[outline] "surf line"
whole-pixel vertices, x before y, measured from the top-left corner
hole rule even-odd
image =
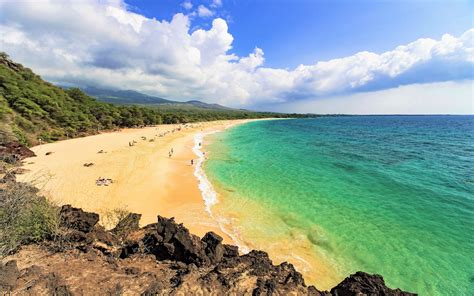
[[[212,185],[206,175],[202,166],[205,160],[205,153],[201,150],[204,138],[209,135],[223,131],[221,130],[215,130],[203,133],[197,133],[194,138],[194,145],[192,150],[199,159],[195,163],[194,175],[198,181],[198,186],[205,205],[205,209],[212,219],[217,222],[220,229],[232,239],[233,243],[239,247],[239,250],[245,254],[251,251],[239,238],[235,230],[233,232],[226,229],[225,224],[232,224],[223,217],[217,217],[213,214],[212,209],[213,206],[218,203],[218,196]]]

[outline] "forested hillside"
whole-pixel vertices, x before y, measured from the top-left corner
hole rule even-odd
[[[277,117],[291,117],[287,114],[254,112],[242,110],[213,110],[185,109],[181,110],[167,109],[158,109],[132,105],[121,106],[97,101],[77,88],[63,89],[43,80],[31,70],[9,59],[8,55],[0,52],[0,140],[4,142],[7,139],[15,138],[22,143],[29,146],[38,143],[40,139],[45,142],[96,133],[101,130],[159,124],[178,123],[227,119]]]

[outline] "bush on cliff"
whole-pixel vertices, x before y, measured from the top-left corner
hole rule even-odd
[[[11,183],[0,189],[0,257],[8,255],[22,244],[41,241],[46,238],[54,236],[58,228],[59,216],[58,208],[53,205],[45,198],[37,195],[37,189],[29,185],[22,183]]]

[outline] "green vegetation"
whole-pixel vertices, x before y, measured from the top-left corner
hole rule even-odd
[[[15,250],[22,244],[41,241],[47,238],[51,238],[56,234],[59,223],[59,209],[53,205],[45,198],[37,195],[37,189],[29,185],[22,183],[12,183],[0,189],[0,257],[7,255]]]
[[[5,53],[0,53],[0,132],[11,135],[23,144],[29,146],[37,143],[41,140],[46,142],[96,133],[101,130],[108,130],[125,127],[134,127],[159,124],[166,124],[227,119],[277,117],[293,117],[294,115],[274,113],[267,113],[228,109],[211,110],[192,106],[187,108],[172,106],[148,107],[133,105],[115,105],[97,101],[77,88],[63,89],[43,80],[29,69],[10,60]]]

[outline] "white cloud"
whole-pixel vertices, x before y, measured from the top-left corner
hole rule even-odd
[[[200,29],[191,33],[189,16],[177,14],[169,21],[159,21],[128,11],[124,2],[87,0],[77,1],[0,1],[0,50],[7,52],[13,59],[23,63],[52,82],[115,87],[141,91],[173,99],[189,99],[198,98],[231,106],[252,106],[332,96],[345,93],[377,90],[395,87],[400,85],[464,79],[473,79],[474,48],[473,44],[474,28],[457,37],[446,34],[440,40],[420,39],[384,53],[360,52],[348,57],[318,62],[312,65],[301,65],[293,69],[277,69],[264,67],[264,49],[257,48],[247,56],[237,56],[230,53],[234,37],[229,33],[226,20],[215,18],[210,29]]]
[[[212,2],[211,6],[214,7],[221,7],[222,5],[222,0],[212,0]]]
[[[187,10],[188,10],[192,9],[193,5],[191,2],[192,1],[185,1],[180,5]]]
[[[345,113],[346,114],[474,114],[474,81],[460,81],[458,82],[444,82],[408,85],[390,89],[366,93],[360,93],[327,98],[320,98],[316,100],[305,100],[287,103],[281,105],[273,106],[274,110],[285,110],[289,112],[329,114]]]
[[[214,12],[209,9],[203,5],[199,5],[197,12],[200,17],[210,17],[214,15]]]

